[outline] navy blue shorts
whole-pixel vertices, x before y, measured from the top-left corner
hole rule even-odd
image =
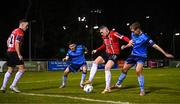
[[[145,57],[138,56],[134,56],[130,55],[126,60],[125,62],[128,64],[134,64],[132,65],[139,64],[143,64],[144,66],[146,59]]]
[[[87,65],[87,63],[82,63],[84,64],[71,64],[68,66],[70,70],[70,71],[75,73],[79,71],[82,66]]]

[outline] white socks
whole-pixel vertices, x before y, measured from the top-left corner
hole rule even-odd
[[[97,71],[98,64],[93,63],[90,71],[89,81],[92,81]]]
[[[22,72],[18,71],[15,76],[14,80],[11,86],[15,87],[17,83],[23,74]]]
[[[7,71],[4,76],[3,84],[2,87],[5,88],[6,88],[7,83],[11,75],[11,73]]]
[[[106,89],[110,89],[111,78],[111,74],[110,70],[106,71],[105,72],[105,77],[106,85]]]

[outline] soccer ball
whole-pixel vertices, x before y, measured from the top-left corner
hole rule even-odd
[[[85,85],[83,90],[87,93],[88,93],[92,92],[93,88],[93,86],[89,84],[88,84],[86,85]]]

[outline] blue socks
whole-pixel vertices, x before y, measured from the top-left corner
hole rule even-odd
[[[138,75],[138,80],[141,92],[142,91],[144,91],[144,76],[140,75],[139,77]]]
[[[81,80],[80,84],[84,83],[82,82],[85,81],[86,76],[86,72],[82,72]]]
[[[122,81],[126,78],[126,73],[121,73],[121,75],[120,75],[116,84],[119,85],[123,82]]]

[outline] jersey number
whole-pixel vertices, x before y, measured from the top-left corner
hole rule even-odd
[[[14,45],[14,34],[11,34],[8,41],[8,47],[13,47]]]

